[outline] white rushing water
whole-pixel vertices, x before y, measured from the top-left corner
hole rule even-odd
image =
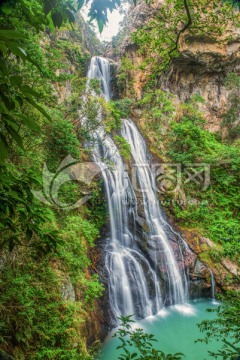
[[[215,299],[215,287],[216,285],[214,275],[212,271],[213,270],[210,270],[211,278],[211,297],[214,301]]]
[[[119,151],[111,137],[106,133],[101,125],[93,134],[93,159],[101,167],[108,204],[110,223],[110,235],[107,241],[105,251],[105,267],[108,283],[109,302],[112,321],[114,325],[118,322],[117,318],[126,315],[133,315],[137,318],[144,318],[158,312],[163,306],[166,297],[163,291],[168,293],[169,303],[174,304],[184,302],[187,297],[187,283],[184,271],[179,269],[178,263],[165,231],[166,221],[163,219],[154,188],[154,180],[148,162],[146,145],[136,126],[129,120],[124,120],[122,134],[131,146],[131,152],[135,163],[137,177],[142,194],[144,213],[149,230],[146,242],[147,247],[154,242],[154,247],[149,251],[149,255],[139,247],[139,233],[137,237],[138,201],[135,190],[127,172]],[[102,95],[106,100],[110,100],[110,65],[107,59],[99,57],[92,57],[88,73],[88,82],[92,79],[98,79],[101,84]],[[165,285],[161,273],[161,269],[164,269]],[[178,244],[178,254],[182,254]],[[101,122],[101,113],[98,118]]]
[[[155,245],[154,250],[157,255],[157,250],[162,251],[163,255],[161,258],[167,268],[167,272],[169,279],[169,297],[171,304],[180,303],[186,301],[186,293],[182,276],[179,269],[173,250],[170,245],[164,227],[165,222],[162,216],[158,200],[154,189],[156,188],[155,181],[151,172],[150,166],[148,161],[146,145],[144,140],[135,125],[129,120],[124,120],[124,122],[122,134],[131,146],[131,151],[134,161],[134,165],[136,169],[136,173],[142,193],[145,214],[146,220],[150,230],[150,238],[154,240]]]

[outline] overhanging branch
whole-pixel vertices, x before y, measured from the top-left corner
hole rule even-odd
[[[179,43],[181,34],[185,32],[192,24],[192,20],[190,11],[189,6],[187,0],[183,0],[184,6],[188,19],[187,23],[184,26],[179,32],[176,39],[174,48],[171,49],[169,53],[169,56],[171,59],[172,55],[171,55],[174,51],[178,50]]]

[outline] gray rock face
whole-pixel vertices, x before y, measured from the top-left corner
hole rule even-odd
[[[119,50],[120,56],[125,54],[127,51],[132,50],[137,50],[137,46],[136,45],[133,41],[131,37],[131,34],[135,31],[141,26],[145,25],[151,17],[152,16],[154,11],[158,11],[155,9],[156,8],[146,4],[145,0],[140,0],[141,1],[138,1],[136,7],[132,6],[129,11],[128,21],[127,34],[125,38],[121,44]]]
[[[190,270],[189,276],[190,284],[190,298],[209,297],[211,296],[211,289],[210,274],[210,270],[196,257],[195,263],[193,268],[191,269]]]
[[[172,62],[170,69],[161,76],[160,83],[161,90],[166,90],[176,95],[180,102],[184,102],[195,94],[199,94],[203,98],[205,102],[201,104],[201,108],[207,121],[207,126],[210,131],[217,131],[220,127],[222,113],[228,108],[228,100],[229,92],[224,82],[227,75],[232,72],[240,73],[240,48],[240,40],[238,44],[239,50],[238,54],[229,54],[227,51],[223,54],[212,47],[212,51],[206,46],[205,52],[199,45],[199,50],[193,41],[193,49],[189,43],[189,48],[183,48],[180,57]]]

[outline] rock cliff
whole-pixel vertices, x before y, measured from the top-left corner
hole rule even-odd
[[[240,74],[240,30],[239,25],[240,17],[235,10],[235,21],[230,20],[220,34],[211,32],[210,24],[208,32],[204,30],[201,34],[190,27],[180,36],[179,43],[179,52],[177,56],[168,62],[165,70],[159,76],[159,88],[165,91],[169,91],[176,95],[176,103],[185,101],[194,94],[198,94],[206,101],[201,110],[204,112],[210,131],[215,131],[219,130],[222,115],[229,105],[229,91],[224,82],[227,75],[232,72]],[[155,0],[151,5],[147,5],[144,1],[140,1],[135,8],[131,8],[127,27],[125,31],[126,35],[119,49],[119,58],[126,57],[132,61],[133,66],[129,71],[129,78],[134,89],[136,99],[140,99],[145,85],[152,70],[149,61],[147,66],[142,71],[142,64],[146,62],[146,58],[150,56],[160,64],[162,60],[158,53],[149,53],[146,45],[144,52],[138,50],[140,46],[135,42],[132,36],[137,29],[142,28],[148,31],[155,25],[151,21],[161,15],[162,7],[166,1]],[[222,26],[221,19],[221,12],[216,18],[216,27]],[[175,34],[183,27],[183,23],[177,26]],[[130,89],[126,88],[126,96],[130,96]],[[203,23],[208,20],[203,17]],[[208,12],[212,12],[211,7]]]

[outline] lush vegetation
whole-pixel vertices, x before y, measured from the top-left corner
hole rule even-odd
[[[86,347],[84,324],[94,309],[95,299],[101,296],[103,289],[96,274],[94,260],[91,262],[91,251],[99,235],[99,231],[105,221],[106,208],[102,198],[102,185],[97,180],[87,187],[77,178],[73,182],[69,176],[61,183],[64,166],[62,162],[66,157],[70,159],[65,165],[78,164],[83,159],[89,159],[83,142],[77,134],[78,110],[81,105],[81,97],[85,90],[85,71],[90,55],[85,45],[85,30],[90,38],[94,36],[80,18],[71,26],[67,21],[75,21],[71,2],[59,1],[32,1],[30,6],[29,2],[21,1],[6,1],[1,3],[0,12],[1,23],[0,38],[0,72],[1,90],[0,109],[1,113],[0,140],[1,163],[0,168],[0,268],[1,272],[0,289],[0,359],[92,359]],[[83,206],[72,210],[70,205],[75,203],[91,190],[92,198]],[[60,173],[60,181],[55,177]],[[54,28],[62,26],[59,31]]]
[[[217,341],[221,341],[223,344],[222,348],[217,352],[210,352],[211,356],[216,359],[229,360],[235,360],[239,359],[240,353],[239,343],[240,339],[239,313],[240,307],[239,291],[235,292],[231,291],[224,298],[223,304],[219,306],[216,310],[208,310],[217,312],[217,319],[209,321],[204,321],[199,325],[200,329],[204,334],[206,338],[198,340],[206,343],[207,344],[213,339],[217,339]]]
[[[240,157],[239,136],[239,75],[232,73],[226,74],[223,85],[227,88],[227,105],[220,115],[218,131],[210,132],[204,111],[204,100],[198,93],[194,93],[185,101],[179,101],[179,96],[165,90],[167,75],[175,68],[170,66],[172,59],[177,67],[177,60],[173,60],[181,56],[181,50],[195,44],[194,41],[201,43],[207,42],[216,43],[224,34],[226,41],[231,41],[232,35],[226,32],[227,27],[239,28],[239,12],[236,7],[232,7],[232,2],[184,1],[170,0],[163,3],[158,11],[153,11],[150,19],[131,36],[137,47],[127,52],[122,58],[118,79],[119,89],[123,97],[115,103],[123,117],[132,116],[147,140],[151,151],[160,159],[164,172],[157,175],[159,193],[163,206],[185,232],[210,238],[215,245],[211,249],[207,246],[200,249],[200,258],[213,269],[226,258],[239,266],[240,261],[239,254],[240,221],[239,214],[239,161]],[[218,308],[216,320],[203,322],[199,327],[206,336],[202,341],[209,342],[212,337],[223,342],[224,346],[210,356],[216,359],[239,359],[239,292],[231,291],[224,300],[225,302]],[[137,331],[125,328],[115,335],[121,338],[123,353],[122,359],[141,358],[141,330]],[[224,283],[234,289],[239,283],[239,276],[228,275]],[[132,344],[140,351],[135,352],[130,350]],[[145,351],[151,351],[151,344]],[[197,168],[199,175],[194,177]],[[124,337],[126,331],[128,338]],[[190,59],[194,62],[194,56]]]
[[[150,80],[161,73],[169,64],[173,58],[178,57],[181,40],[184,36],[187,43],[191,43],[195,39],[203,42],[211,38],[214,42],[214,38],[223,35],[230,23],[238,27],[239,16],[238,11],[233,12],[232,2],[213,1],[203,0],[199,1],[193,0],[189,1],[175,0],[167,0],[161,7],[160,11],[155,13],[146,26],[140,27],[133,35],[133,39],[140,48],[138,52],[144,56],[144,60],[140,66],[148,72]],[[232,35],[229,33],[229,41]]]
[[[99,84],[93,81],[89,89],[85,92],[85,71],[90,54],[86,47],[87,40],[94,44],[100,45],[89,28],[75,12],[90,1],[9,0],[0,2],[0,80],[1,84],[0,111],[0,227],[0,357],[7,359],[93,359],[92,353],[86,349],[85,324],[94,310],[95,300],[101,296],[103,289],[96,274],[96,265],[91,255],[101,228],[106,219],[106,206],[103,200],[101,182],[96,180],[90,185],[80,181],[74,174],[74,166],[89,159],[89,149],[85,149],[85,140],[94,140],[89,134],[98,129],[97,115],[101,108],[105,132],[111,135],[126,160],[130,157],[130,146],[119,134],[120,118],[129,116],[134,105],[130,96],[134,96],[130,74],[134,68],[130,59],[124,57],[119,77],[119,88],[129,93],[129,98],[107,103],[102,99],[97,100],[92,97],[91,91],[99,92]],[[167,35],[176,39],[176,27],[180,20],[188,21],[183,4],[176,0],[164,7],[161,15],[152,20],[148,30],[140,29],[134,36],[142,55],[157,53],[158,57],[147,56],[140,69],[151,68],[144,94],[136,105],[150,121],[142,123],[142,129],[154,143],[155,151],[169,161],[179,162],[185,167],[194,162],[203,162],[211,165],[211,184],[205,191],[199,192],[195,183],[184,187],[184,202],[172,201],[181,198],[181,192],[168,194],[168,210],[187,228],[196,228],[216,242],[219,246],[216,256],[227,256],[239,262],[239,221],[236,217],[239,201],[237,186],[239,179],[239,124],[235,121],[239,115],[238,95],[239,91],[239,78],[232,74],[225,80],[230,92],[229,101],[231,106],[222,116],[223,134],[212,134],[206,129],[202,114],[196,109],[199,97],[182,104],[180,112],[175,112],[172,94],[157,89],[158,76],[172,57],[178,55],[178,45],[169,49],[168,45],[173,42]],[[132,331],[127,318],[123,322],[124,329],[118,331],[124,353],[121,359],[181,359],[181,354],[165,355],[152,347],[153,338],[140,330]],[[198,29],[197,36],[205,36],[206,24],[214,24],[219,8],[210,15],[203,11],[206,2],[193,2],[192,25]],[[100,31],[107,22],[107,9],[114,10],[121,0],[109,1],[93,0],[90,5],[89,16],[91,20],[97,20]],[[224,33],[226,19],[230,18],[229,6],[225,3],[220,9],[225,17],[218,29],[212,25],[208,30],[220,34]],[[92,198],[79,208],[73,206],[91,190]],[[124,341],[133,343],[139,350],[138,354],[128,352]],[[196,11],[200,8],[206,16],[200,30]],[[87,120],[86,126],[79,126],[78,109]],[[179,16],[173,17],[172,3],[179,10]],[[235,14],[231,14],[231,21],[235,22]],[[165,19],[175,19],[169,25]],[[224,328],[221,334],[227,334],[228,329]],[[70,168],[70,176],[63,171]],[[193,198],[197,200],[193,204],[188,200]],[[220,319],[224,312],[219,311]]]
[[[181,47],[194,45],[194,41],[201,42],[209,41],[216,44],[219,37],[225,36],[224,41],[231,41],[232,33],[225,30],[230,27],[238,27],[239,21],[239,13],[231,2],[188,1],[170,0],[163,3],[158,11],[153,11],[150,19],[132,35],[132,39],[138,46],[136,53],[139,62],[136,67],[134,60],[134,54],[126,52],[121,61],[121,66],[118,76],[118,84],[123,98],[115,103],[124,117],[132,113],[149,142],[152,150],[165,162],[165,174],[159,178],[159,188],[162,194],[162,202],[183,228],[195,230],[199,233],[213,240],[216,244],[211,254],[205,254],[209,262],[226,256],[239,263],[239,240],[240,230],[238,185],[239,181],[239,76],[233,73],[226,74],[225,85],[228,91],[227,100],[228,105],[221,115],[219,132],[213,133],[209,131],[204,112],[200,111],[205,101],[196,93],[185,102],[179,103],[179,99],[168,91],[162,91],[161,83],[163,72],[167,70],[172,59],[181,56]],[[194,174],[194,168],[196,164],[204,164],[201,170],[205,170],[206,184],[199,185],[201,175],[189,182],[189,176]],[[177,175],[172,166],[167,164],[179,164],[181,174]],[[210,176],[210,182],[207,186],[207,176]]]

